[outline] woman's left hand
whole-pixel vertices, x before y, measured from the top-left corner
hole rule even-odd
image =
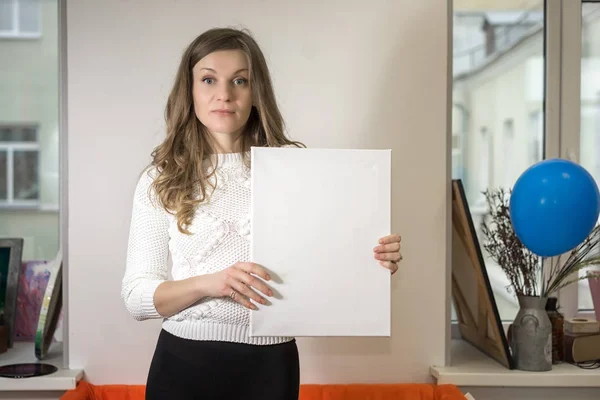
[[[384,237],[379,240],[379,245],[374,248],[374,256],[384,268],[388,268],[393,275],[398,269],[398,264],[403,258],[400,253],[401,241],[401,236],[397,234],[393,234],[388,236]]]

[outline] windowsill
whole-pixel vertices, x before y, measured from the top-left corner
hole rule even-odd
[[[21,34],[4,33],[0,33],[0,40],[38,40],[42,37],[41,33]]]
[[[35,358],[34,342],[15,342],[14,347],[9,349],[4,353],[0,355],[0,365],[5,365],[17,363],[47,363],[59,368],[55,373],[43,376],[17,379],[0,377],[0,392],[5,391],[63,391],[74,389],[83,375],[83,370],[72,370],[63,368],[62,346],[62,342],[56,342],[51,345],[46,359],[40,361]]]
[[[36,213],[45,212],[54,213],[60,210],[58,205],[52,204],[8,204],[4,204],[0,203],[0,212],[38,212]]]
[[[464,340],[452,340],[451,357],[451,366],[431,366],[430,371],[431,375],[436,378],[438,384],[453,384],[459,386],[509,387],[600,387],[600,369],[583,369],[567,363],[554,365],[552,371],[540,372],[533,372],[508,369],[483,353]]]

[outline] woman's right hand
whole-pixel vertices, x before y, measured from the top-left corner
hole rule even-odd
[[[239,262],[223,270],[209,275],[207,285],[207,294],[211,297],[230,297],[235,301],[248,308],[253,310],[257,310],[256,305],[251,302],[250,299],[257,303],[266,304],[266,300],[258,291],[269,297],[273,297],[273,292],[259,277],[268,282],[271,278],[265,269],[256,263],[246,262]]]

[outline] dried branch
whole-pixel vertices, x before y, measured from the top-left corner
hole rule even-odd
[[[566,286],[582,279],[588,279],[589,273],[582,277],[578,277],[579,271],[587,267],[595,265],[600,265],[600,255],[591,255],[592,251],[597,250],[600,243],[600,227],[598,224],[583,242],[571,251],[565,263],[555,270],[553,270],[548,278],[542,295],[548,296]],[[578,274],[574,278],[573,274]]]
[[[501,188],[494,191],[485,190],[484,194],[489,208],[489,214],[491,221],[489,225],[484,221],[482,225],[482,232],[486,239],[484,248],[490,256],[503,270],[507,276],[516,295],[535,296],[539,295],[538,285],[541,274],[541,264],[539,258],[525,247],[518,238],[513,229],[510,217],[509,204],[505,190]]]

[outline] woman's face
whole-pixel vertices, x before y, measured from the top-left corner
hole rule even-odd
[[[196,116],[207,129],[214,139],[220,142],[237,139],[241,134],[250,114],[252,107],[252,97],[249,79],[249,66],[245,53],[240,50],[225,50],[211,53],[200,60],[193,68],[193,97]]]

